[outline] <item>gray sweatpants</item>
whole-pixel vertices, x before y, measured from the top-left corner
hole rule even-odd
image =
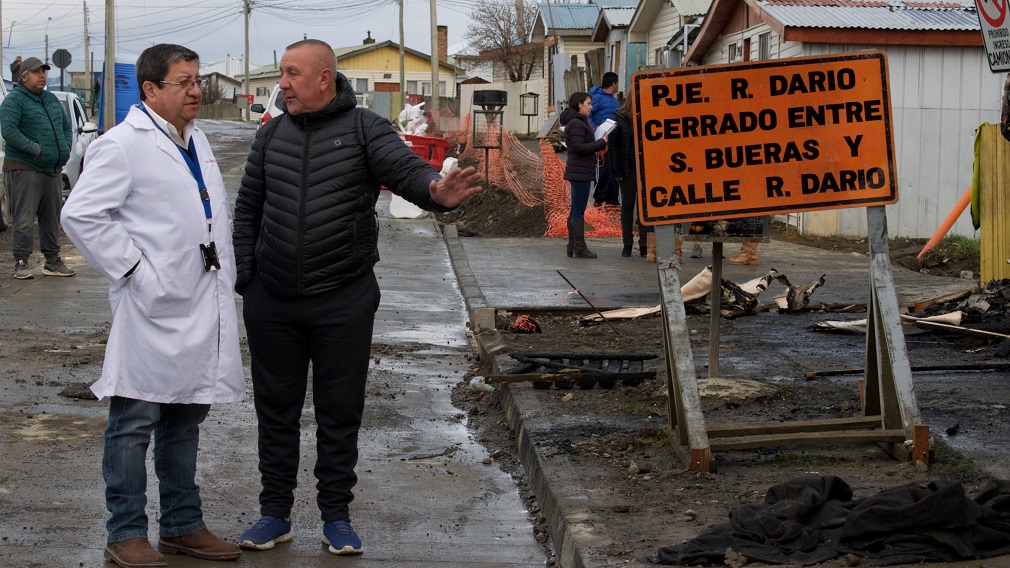
[[[4,172],[4,179],[10,193],[10,201],[13,219],[12,250],[15,261],[28,259],[33,251],[34,227],[36,216],[38,220],[40,249],[48,262],[57,260],[60,254],[59,237],[62,200],[62,180],[60,176],[51,176],[44,173],[30,170],[15,170]]]

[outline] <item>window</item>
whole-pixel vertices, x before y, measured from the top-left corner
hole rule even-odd
[[[737,43],[733,43],[728,45],[728,62],[731,63],[738,61],[739,57],[739,49]]]
[[[771,54],[770,52],[771,48],[770,43],[770,33],[759,34],[759,53],[758,58],[761,60],[767,60],[771,58]]]
[[[447,85],[445,81],[439,81],[439,95],[443,97],[447,96]]]
[[[418,94],[418,82],[415,80],[407,80],[406,83],[406,92],[409,94]]]
[[[258,96],[267,96],[269,95],[269,91],[267,87],[257,87],[256,90],[255,95]]]
[[[355,78],[355,92],[364,92],[368,91],[368,78]]]
[[[84,108],[78,99],[74,99],[74,107],[78,122],[79,122],[79,126],[83,127],[84,122],[88,121],[88,117],[86,112]]]
[[[431,94],[431,83],[429,82],[421,82],[421,89],[420,94],[427,96]]]

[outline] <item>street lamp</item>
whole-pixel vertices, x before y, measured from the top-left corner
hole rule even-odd
[[[45,62],[48,66],[49,62],[49,48],[48,27],[53,17],[48,17],[45,32]]]

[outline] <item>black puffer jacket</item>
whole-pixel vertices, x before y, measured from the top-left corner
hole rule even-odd
[[[617,125],[611,132],[608,138],[608,150],[612,160],[612,177],[619,178],[635,177],[636,167],[636,152],[633,135],[633,124],[629,118],[619,112],[614,114],[613,118]]]
[[[575,109],[569,107],[564,110],[560,117],[560,123],[564,128],[568,155],[564,175],[564,180],[575,181],[594,181],[596,177],[596,160],[595,153],[605,148],[607,144],[603,139],[595,140],[594,131],[590,125],[587,117],[583,116]]]
[[[255,275],[271,293],[283,297],[302,297],[332,291],[368,273],[379,259],[377,248],[378,230],[375,207],[381,184],[427,211],[446,211],[429,198],[429,182],[440,179],[439,173],[406,146],[388,121],[365,109],[356,109],[355,95],[346,77],[337,73],[337,97],[320,111],[293,115],[285,113],[258,130],[250,152],[236,202],[234,221],[234,245],[238,272],[235,290],[241,293]]]

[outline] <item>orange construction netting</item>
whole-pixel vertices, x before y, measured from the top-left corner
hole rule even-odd
[[[519,202],[530,207],[543,204],[547,223],[546,237],[567,237],[567,220],[570,208],[570,185],[563,177],[565,164],[556,154],[551,144],[545,138],[539,141],[540,155],[527,149],[520,140],[508,131],[501,132],[501,148],[474,147],[489,145],[499,137],[500,125],[486,124],[475,145],[471,113],[458,120],[458,128],[451,129],[452,117],[446,115],[447,109],[443,109],[440,119],[442,137],[450,142],[456,142],[463,149],[457,158],[462,161],[472,161],[479,172],[486,173],[486,181],[494,186],[510,190]],[[621,235],[619,206],[588,207],[585,213],[585,222],[592,228],[585,234],[592,237],[609,237]]]

